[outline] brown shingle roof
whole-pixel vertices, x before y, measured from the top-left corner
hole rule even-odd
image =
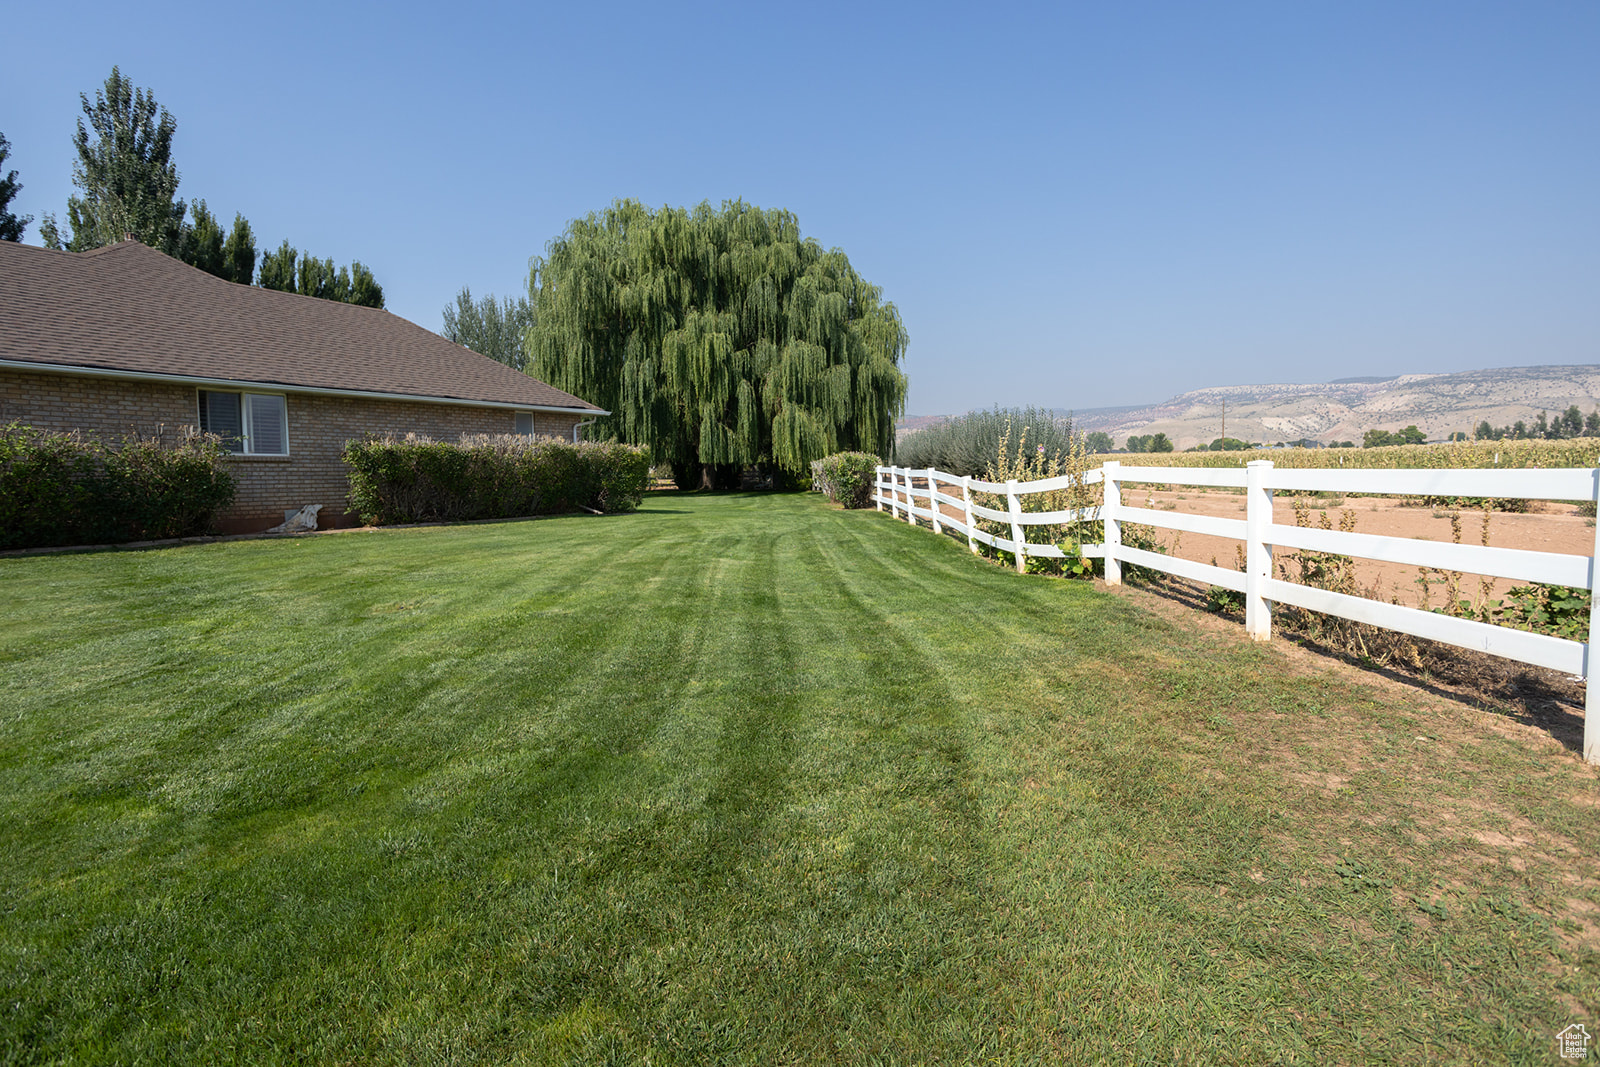
[[[464,401],[600,412],[593,405],[456,344],[389,312],[231,283],[212,276],[136,242],[127,241],[85,253],[69,253],[0,241],[0,359],[124,372],[283,385],[292,387],[459,399]]]

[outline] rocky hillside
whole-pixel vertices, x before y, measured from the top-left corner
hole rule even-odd
[[[1128,435],[1164,432],[1182,449],[1220,437],[1225,404],[1227,436],[1264,443],[1311,438],[1321,441],[1360,440],[1369,428],[1398,429],[1414,423],[1436,441],[1457,430],[1471,431],[1483,419],[1497,426],[1533,420],[1541,410],[1555,416],[1575,403],[1585,415],[1600,407],[1600,365],[1572,365],[1491,369],[1448,374],[1408,374],[1385,379],[1345,379],[1323,384],[1275,384],[1212,387],[1188,392],[1156,405],[1078,410],[1073,419],[1082,430],[1108,432],[1120,445]]]

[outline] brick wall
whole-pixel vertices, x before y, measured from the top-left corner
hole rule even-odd
[[[19,421],[41,429],[56,431],[86,430],[112,438],[132,433],[151,434],[164,425],[170,431],[198,422],[196,388],[159,383],[108,380],[100,378],[0,369],[0,423]]]
[[[321,395],[287,394],[289,456],[279,457],[239,456],[229,461],[239,485],[235,503],[220,524],[228,532],[258,531],[283,521],[283,511],[321,503],[319,526],[349,525],[354,519],[345,512],[348,489],[347,469],[339,457],[345,442],[374,434],[414,432],[449,441],[464,433],[510,433],[515,426],[512,410]],[[171,434],[199,422],[196,387],[0,369],[0,422],[19,421],[42,429],[94,431],[109,440],[132,433],[153,434],[163,427]],[[534,411],[534,433],[569,438],[578,416]]]

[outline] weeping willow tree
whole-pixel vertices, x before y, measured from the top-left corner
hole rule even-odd
[[[802,237],[794,214],[735,202],[653,211],[634,201],[618,201],[606,210],[575,221],[533,261],[529,285],[537,316],[526,337],[531,374],[613,412],[593,432],[648,446],[657,462],[670,462],[682,487],[726,485],[746,466],[759,465],[799,475],[813,460],[843,449],[889,454],[895,417],[902,409],[907,382],[898,365],[908,341],[896,308],[853,270],[843,252]]]

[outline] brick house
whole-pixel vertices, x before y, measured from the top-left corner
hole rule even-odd
[[[322,503],[320,525],[346,525],[347,473],[339,454],[345,442],[372,434],[415,432],[450,441],[463,433],[521,433],[573,437],[579,424],[607,412],[385,311],[241,285],[219,279],[136,242],[127,241],[88,252],[69,253],[0,241],[0,423],[21,422],[43,429],[92,431],[109,438],[196,426],[222,435],[232,448],[238,497],[220,525],[232,532],[259,530],[283,521],[286,511]]]

